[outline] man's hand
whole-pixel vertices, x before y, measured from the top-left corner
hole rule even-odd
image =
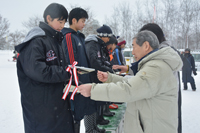
[[[85,84],[78,86],[78,89],[80,92],[84,97],[90,97],[91,95],[91,91],[92,85],[90,84]]]
[[[97,76],[99,80],[99,81],[104,82],[106,82],[108,78],[108,73],[100,71],[98,71]]]
[[[127,72],[128,70],[128,66],[118,65],[113,65],[113,67],[111,68],[116,69],[121,69],[120,74],[123,73]]]

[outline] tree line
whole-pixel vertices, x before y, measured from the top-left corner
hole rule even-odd
[[[200,50],[200,0],[135,0],[134,5],[131,5],[127,2],[123,2],[113,7],[113,12],[111,16],[106,18],[106,23],[111,26],[115,34],[123,36],[127,41],[130,47],[132,43],[132,38],[139,30],[142,26],[148,23],[156,23],[163,29],[166,39],[170,41],[171,45],[178,49],[190,48],[193,50]]]
[[[122,2],[117,4],[112,7],[112,12],[110,16],[105,17],[104,23],[110,26],[116,36],[124,37],[127,42],[127,47],[131,47],[132,41],[133,36],[137,33],[142,26],[148,23],[156,23],[163,29],[166,39],[170,41],[171,45],[178,49],[184,49],[189,47],[193,50],[200,50],[200,1],[196,0],[135,0],[133,6],[128,2]],[[39,25],[39,21],[43,21],[42,17],[35,15],[31,17],[26,21],[22,23],[26,30],[11,32],[9,32],[9,28],[10,24],[8,19],[4,18],[0,13],[0,49],[14,49],[14,46],[20,44],[24,38],[28,31],[34,27]],[[86,25],[82,32],[86,35],[92,34],[96,34],[96,30],[100,25],[98,20],[91,9],[87,7],[88,8],[84,8],[88,11],[89,18],[86,22]],[[67,22],[65,26],[69,26]],[[74,6],[71,6],[71,10]]]

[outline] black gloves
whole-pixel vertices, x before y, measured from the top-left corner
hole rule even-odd
[[[193,73],[196,77],[197,73],[196,70],[195,72],[194,70]]]

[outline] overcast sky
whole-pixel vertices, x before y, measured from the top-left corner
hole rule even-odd
[[[70,5],[76,5],[80,7],[90,7],[94,14],[95,14],[95,18],[99,21],[101,25],[103,24],[105,19],[105,15],[109,16],[112,14],[113,10],[113,6],[116,5],[116,7],[119,3],[124,2],[128,2],[131,4],[132,4],[134,0],[87,0],[0,0],[0,13],[3,17],[8,19],[10,23],[10,31],[12,32],[16,30],[21,30],[23,29],[22,22],[28,21],[29,17],[31,17],[35,15],[42,16],[45,9],[49,4],[55,2],[63,5],[67,8],[68,12],[70,8]]]

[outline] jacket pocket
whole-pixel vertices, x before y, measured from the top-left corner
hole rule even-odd
[[[144,125],[142,124],[141,117],[138,109],[137,112],[137,125],[139,133],[144,133]]]

